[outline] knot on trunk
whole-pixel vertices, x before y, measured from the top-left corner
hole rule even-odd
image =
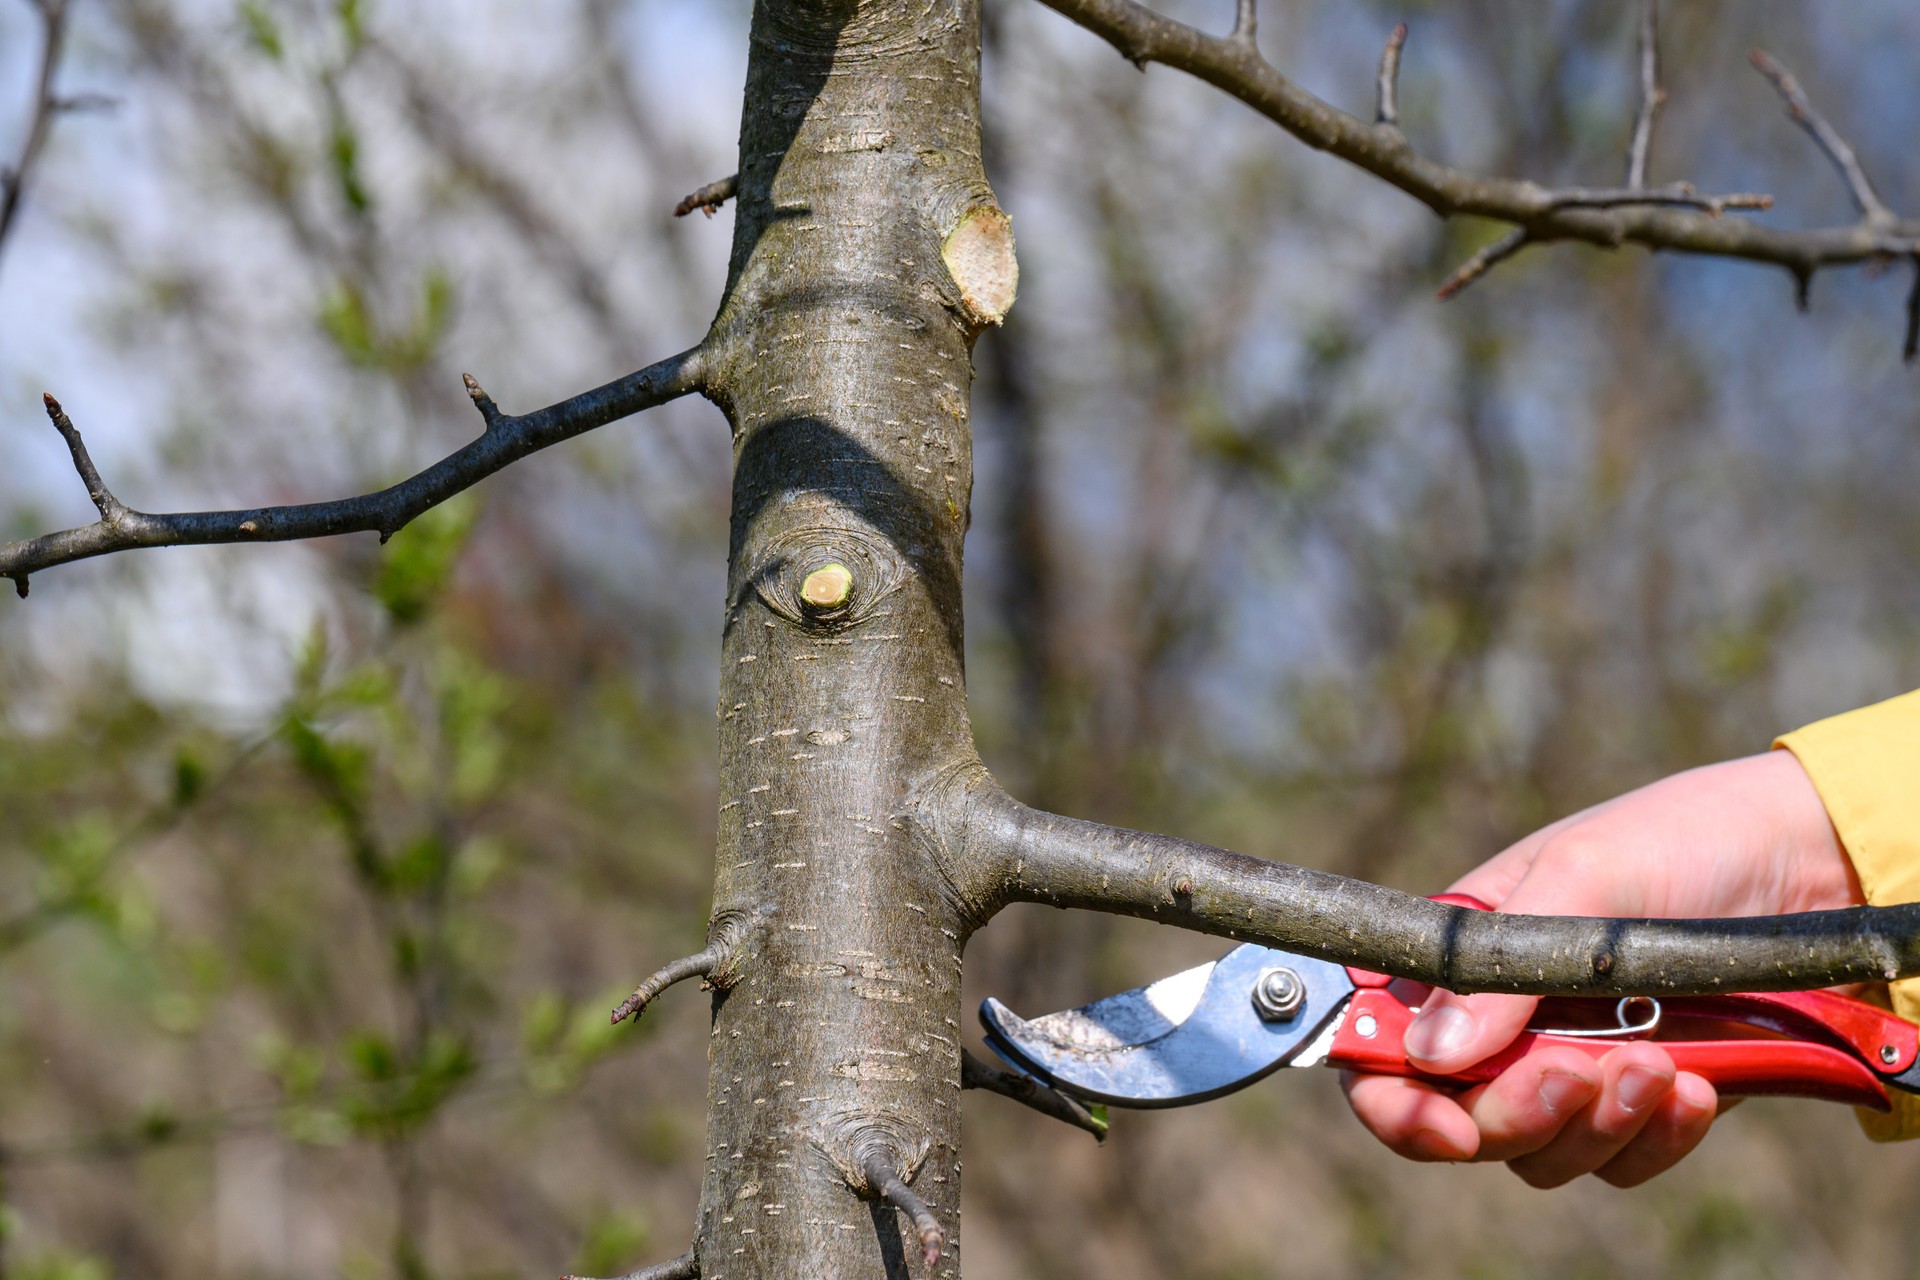
[[[886,1199],[886,1187],[879,1185],[874,1175],[879,1170],[889,1170],[904,1181],[913,1179],[926,1159],[931,1145],[925,1126],[910,1116],[880,1108],[851,1108],[835,1112],[815,1125],[810,1136],[814,1147],[829,1161],[844,1180],[862,1198],[875,1200]]]
[[[705,976],[705,986],[725,993],[740,981],[740,963],[745,957],[747,939],[756,921],[755,914],[745,911],[729,909],[716,913],[710,921],[708,929],[708,947],[717,960]]]
[[[870,618],[881,603],[901,588],[907,567],[889,541],[868,530],[850,527],[837,529],[795,529],[771,539],[747,577],[751,587],[765,605],[784,620],[812,631],[832,633],[846,630]]]

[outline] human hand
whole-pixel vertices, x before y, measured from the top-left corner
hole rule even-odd
[[[1863,900],[1858,881],[1811,781],[1790,752],[1776,751],[1678,774],[1554,823],[1515,844],[1450,886],[1503,911],[1538,915],[1708,917],[1790,913],[1859,905]],[[1487,1084],[1454,1095],[1416,1080],[1350,1073],[1345,1080],[1348,1101],[1363,1124],[1398,1155],[1425,1161],[1503,1161],[1530,1185],[1552,1188],[1589,1172],[1616,1186],[1633,1186],[1670,1168],[1700,1143],[1720,1108],[1714,1088],[1702,1077],[1676,1071],[1670,1056],[1653,1042],[1632,1042],[1596,1060],[1564,1046],[1537,1048]],[[1508,1046],[1525,1026],[1538,1000],[1532,996],[1432,992],[1405,1037],[1409,1057],[1424,1071],[1454,1073]]]

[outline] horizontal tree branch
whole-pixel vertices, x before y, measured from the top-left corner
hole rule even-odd
[[[1525,916],[1459,908],[1330,873],[1254,858],[1183,840],[1052,815],[1025,807],[984,778],[975,785],[949,833],[994,882],[984,895],[991,902],[1026,901],[1133,916],[1417,980],[1451,990],[1592,996],[1658,995],[1807,989],[1865,981],[1884,981],[1920,973],[1920,904],[1763,917],[1693,920],[1647,920]]]
[[[1781,266],[1802,276],[1822,267],[1888,256],[1910,256],[1920,249],[1920,221],[1885,218],[1865,219],[1854,225],[1798,230],[1777,229],[1745,219],[1717,216],[1728,204],[1696,210],[1657,200],[1649,187],[1645,201],[1594,204],[1525,179],[1487,177],[1452,168],[1418,153],[1393,120],[1366,121],[1336,108],[1291,82],[1243,41],[1213,35],[1165,17],[1132,0],[1040,0],[1044,4],[1100,36],[1137,64],[1156,62],[1189,73],[1242,101],[1310,146],[1343,158],[1413,196],[1443,218],[1465,213],[1506,222],[1525,231],[1528,242],[1577,241],[1605,247],[1638,244],[1648,248],[1743,259]],[[1398,66],[1397,38],[1390,46],[1394,68],[1383,70],[1383,83]]]
[[[31,573],[73,561],[133,548],[297,540],[363,531],[379,532],[383,541],[424,512],[523,457],[629,415],[705,388],[704,349],[697,347],[598,388],[525,415],[504,415],[470,377],[467,386],[487,425],[479,438],[410,478],[378,492],[330,502],[210,512],[150,514],[124,506],[102,484],[80,436],[52,396],[47,397],[48,412],[72,452],[74,463],[103,517],[97,523],[0,545],[0,577],[12,578],[23,597]]]

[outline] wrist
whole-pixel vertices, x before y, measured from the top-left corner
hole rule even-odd
[[[1730,763],[1744,772],[1754,798],[1775,830],[1785,910],[1816,910],[1861,905],[1866,901],[1859,877],[1824,802],[1807,771],[1790,750],[1776,750]]]

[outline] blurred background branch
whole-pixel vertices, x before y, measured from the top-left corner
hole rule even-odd
[[[1400,127],[1396,89],[1405,24],[1393,28],[1381,59],[1377,113],[1373,125],[1331,106],[1285,77],[1261,55],[1243,15],[1231,34],[1216,38],[1131,0],[1042,0],[1050,7],[1105,39],[1138,67],[1154,61],[1186,71],[1242,101],[1309,145],[1340,157],[1414,196],[1443,218],[1467,214],[1514,224],[1497,244],[1477,253],[1442,285],[1438,294],[1447,299],[1529,243],[1573,240],[1610,248],[1624,245],[1746,259],[1786,267],[1802,284],[1822,267],[1901,257],[1911,257],[1920,273],[1920,222],[1898,218],[1873,190],[1848,143],[1809,106],[1793,78],[1771,56],[1756,50],[1752,61],[1788,98],[1790,114],[1808,129],[1844,175],[1862,216],[1854,226],[1785,231],[1744,219],[1726,220],[1727,210],[1771,208],[1772,196],[1757,194],[1712,195],[1682,181],[1652,188],[1644,184],[1646,159],[1660,92],[1656,72],[1657,10],[1643,6],[1641,28],[1641,106],[1629,145],[1628,184],[1625,188],[1545,187],[1533,181],[1488,177],[1437,162],[1414,149]]]
[[[63,107],[53,88],[67,37],[68,0],[25,0],[39,18],[41,45],[21,143],[12,162],[0,167],[0,256],[4,256],[5,245],[35,166],[43,150],[54,119]]]

